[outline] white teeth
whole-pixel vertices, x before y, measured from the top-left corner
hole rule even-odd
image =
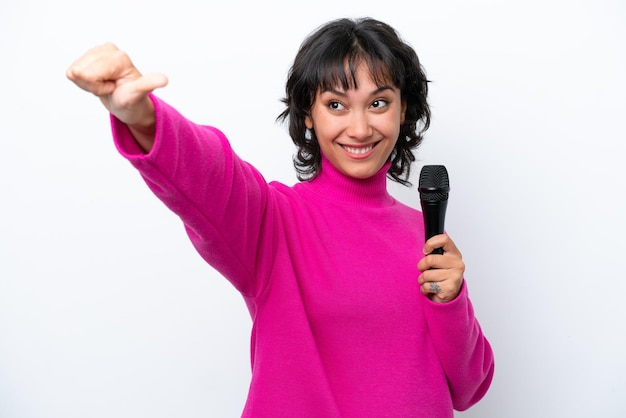
[[[365,154],[366,153],[373,149],[373,145],[361,148],[355,148],[343,145],[343,148],[348,152],[352,154],[359,155]]]

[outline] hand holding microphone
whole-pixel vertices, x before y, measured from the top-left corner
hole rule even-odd
[[[447,170],[443,165],[427,165],[422,168],[418,187],[424,222],[425,237],[426,241],[423,249],[425,256],[418,262],[418,268],[421,272],[418,281],[420,285],[421,292],[435,302],[444,303],[453,300],[459,293],[461,289],[465,267],[461,253],[448,235],[444,233],[445,216],[450,188]]]

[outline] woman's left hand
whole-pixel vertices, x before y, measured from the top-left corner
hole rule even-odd
[[[421,292],[426,295],[433,301],[440,303],[446,303],[456,298],[461,290],[465,265],[462,259],[462,255],[454,243],[447,234],[442,234],[431,237],[425,244],[423,251],[426,255],[419,262],[417,266],[421,273],[418,279]],[[430,254],[437,248],[443,248],[443,254]]]

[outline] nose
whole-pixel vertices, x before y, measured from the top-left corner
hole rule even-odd
[[[369,118],[367,112],[363,111],[352,111],[349,120],[349,124],[347,128],[347,132],[348,136],[358,141],[362,141],[368,139],[372,134],[372,129]]]

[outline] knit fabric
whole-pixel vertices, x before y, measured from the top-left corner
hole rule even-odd
[[[419,292],[417,263],[423,255],[424,232],[422,214],[396,200],[386,190],[386,173],[389,163],[373,177],[363,180],[346,177],[325,160],[317,178],[290,186],[265,180],[258,171],[235,155],[225,135],[215,128],[191,123],[159,98],[151,96],[156,108],[157,122],[155,143],[149,154],[143,154],[125,126],[112,117],[113,134],[118,149],[138,170],[157,197],[182,219],[189,237],[200,255],[242,294],[252,318],[251,359],[252,375],[248,398],[241,416],[258,418],[301,417],[412,417],[453,418],[453,409],[465,410],[481,399],[491,383],[494,367],[492,351],[473,313],[465,281],[457,299],[445,304],[434,303]]]

